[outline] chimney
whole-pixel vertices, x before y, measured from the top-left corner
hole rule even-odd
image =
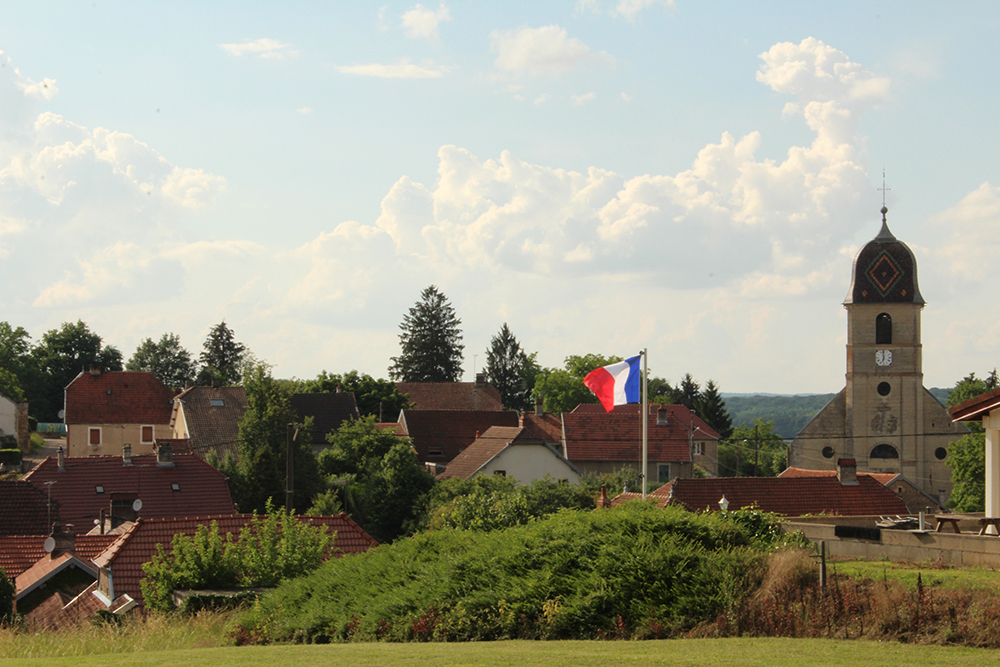
[[[137,499],[135,493],[112,493],[110,505],[110,527],[112,530],[116,528],[126,521],[134,521],[139,517],[135,508]]]
[[[123,466],[132,466],[132,458],[131,460],[132,453],[130,444],[125,444],[123,447]]]
[[[656,425],[660,426],[664,426],[668,424],[667,413],[667,409],[664,407],[658,407],[656,415]]]
[[[523,412],[519,412],[519,421],[518,426],[523,429],[524,425],[525,413]]]
[[[476,388],[483,388],[487,385],[484,373],[476,373],[476,382],[475,384]]]
[[[535,399],[535,416],[540,417],[544,415],[544,405],[543,398],[540,397]]]
[[[91,365],[89,371],[90,375],[95,378],[100,376],[102,371],[100,366],[96,365]]]
[[[50,536],[54,543],[53,548],[50,553],[50,558],[55,558],[64,553],[74,553],[75,549],[75,536],[71,531],[71,526],[63,526],[58,522],[52,523],[52,532]]]
[[[58,470],[65,473],[65,455],[64,450],[62,446],[60,446],[57,451],[57,462]]]
[[[837,476],[841,484],[854,486],[859,485],[857,478],[857,469],[856,460],[852,458],[843,458],[837,460]]]
[[[157,448],[157,467],[174,467],[172,456],[172,449],[170,444],[160,443]]]
[[[611,502],[607,495],[607,485],[602,483],[601,489],[601,493],[599,501],[599,505],[602,507],[610,507],[612,503]]]

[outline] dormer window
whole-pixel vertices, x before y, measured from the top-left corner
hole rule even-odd
[[[180,490],[180,485],[177,483],[171,483],[171,488],[173,492],[179,492]]]
[[[225,407],[224,399],[220,398],[210,398],[210,407]]]

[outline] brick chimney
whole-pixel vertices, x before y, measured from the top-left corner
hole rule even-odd
[[[535,399],[535,416],[539,417],[544,416],[544,403],[543,398],[540,397]]]
[[[487,384],[484,373],[476,373],[476,380],[475,384],[476,388],[484,388]]]
[[[600,507],[610,507],[612,503],[611,502],[607,495],[607,487],[605,483],[601,487],[601,493],[600,498],[598,503]]]
[[[660,426],[664,426],[668,424],[667,409],[663,407],[658,407],[656,415],[656,425]]]
[[[132,449],[130,444],[123,444],[123,466],[132,466]]]
[[[57,466],[59,471],[64,472],[65,470],[65,454],[64,450],[62,446],[60,446],[57,451]]]
[[[842,458],[837,460],[837,476],[841,484],[854,486],[859,484],[857,477],[857,467],[856,460],[852,458]]]
[[[49,557],[53,559],[64,553],[75,553],[75,536],[71,530],[71,526],[64,526],[58,522],[52,523],[52,531],[50,536],[54,542],[54,547]]]
[[[172,450],[171,445],[160,443],[157,448],[157,467],[174,467],[174,463],[172,457]]]
[[[93,377],[99,377],[102,371],[100,366],[96,365],[91,365],[89,371],[90,375]]]

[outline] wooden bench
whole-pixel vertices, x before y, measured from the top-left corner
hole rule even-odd
[[[979,535],[987,535],[987,528],[992,525],[997,530],[997,534],[1000,535],[1000,517],[980,517],[956,514],[933,515],[937,521],[936,532],[943,532],[944,525],[950,525],[955,533],[961,533],[959,525],[959,521],[965,520],[978,522],[980,526]]]

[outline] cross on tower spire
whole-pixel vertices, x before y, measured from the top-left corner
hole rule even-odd
[[[886,206],[886,191],[891,190],[891,189],[886,187],[885,182],[885,170],[883,167],[883,187],[878,189],[883,193],[883,205],[881,211],[883,217],[882,220],[884,224],[886,221],[886,214],[888,210]]]

